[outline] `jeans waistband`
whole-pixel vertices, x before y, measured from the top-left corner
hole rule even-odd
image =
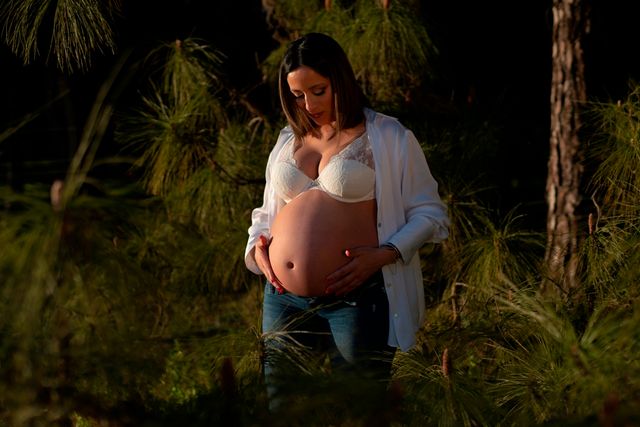
[[[371,276],[363,283],[355,289],[343,295],[338,296],[334,295],[329,295],[314,297],[309,297],[309,306],[312,307],[340,302],[344,302],[351,305],[357,304],[358,299],[368,292],[377,288],[382,288],[384,291],[384,279],[381,271],[379,270]]]

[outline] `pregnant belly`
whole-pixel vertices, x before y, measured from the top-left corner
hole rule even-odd
[[[273,270],[287,291],[302,296],[318,296],[323,294],[326,284],[326,277],[349,261],[344,253],[346,249],[361,246],[378,246],[375,222],[375,200],[355,203],[346,203],[335,200],[321,191],[312,190],[304,193],[293,200],[279,212],[271,228],[272,240],[268,251]]]

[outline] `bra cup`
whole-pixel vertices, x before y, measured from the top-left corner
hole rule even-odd
[[[281,154],[272,171],[271,178],[273,187],[278,195],[287,203],[302,193],[308,190],[320,190],[337,200],[345,202],[358,202],[375,198],[375,175],[373,158],[368,138],[363,136],[332,157],[315,180],[310,178],[298,168],[294,156],[294,146],[292,141],[290,146],[282,150]]]
[[[283,161],[274,169],[272,179],[273,185],[280,197],[287,203],[308,188],[313,181],[308,177],[294,165],[288,162]]]
[[[375,186],[375,173],[372,169],[356,160],[346,159],[340,159],[340,160],[329,163],[323,170],[317,181],[322,190],[337,199],[351,202],[365,200],[373,198]]]

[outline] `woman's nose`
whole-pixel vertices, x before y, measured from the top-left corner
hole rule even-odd
[[[311,99],[310,97],[305,97],[305,107],[308,112],[313,112],[313,108],[315,105],[315,104]]]

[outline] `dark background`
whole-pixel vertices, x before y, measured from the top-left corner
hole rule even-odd
[[[258,65],[276,45],[267,26],[260,0],[215,1],[209,0],[141,1],[123,1],[122,11],[114,20],[118,49],[115,55],[95,55],[92,69],[85,73],[63,74],[46,57],[48,40],[43,36],[40,56],[26,66],[3,44],[0,48],[1,81],[0,132],[17,124],[22,117],[47,104],[56,94],[68,89],[69,95],[42,112],[39,117],[0,145],[0,180],[19,188],[26,182],[39,181],[48,182],[63,175],[99,86],[105,80],[119,54],[131,50],[131,61],[141,57],[160,43],[191,37],[203,39],[226,55],[224,74],[228,85],[250,97],[258,107],[267,110],[272,108],[268,90],[262,85]],[[497,1],[423,0],[421,11],[428,30],[440,53],[435,92],[455,104],[471,104],[476,113],[501,129],[497,165],[492,173],[498,176],[500,200],[507,208],[520,203],[544,219],[544,196],[548,150],[551,41],[551,0]],[[632,1],[589,1],[591,12],[590,30],[585,42],[586,79],[589,101],[616,101],[627,96],[630,80],[640,77],[637,55],[638,38]],[[124,105],[136,97],[149,80],[142,75],[133,77],[119,101]]]

